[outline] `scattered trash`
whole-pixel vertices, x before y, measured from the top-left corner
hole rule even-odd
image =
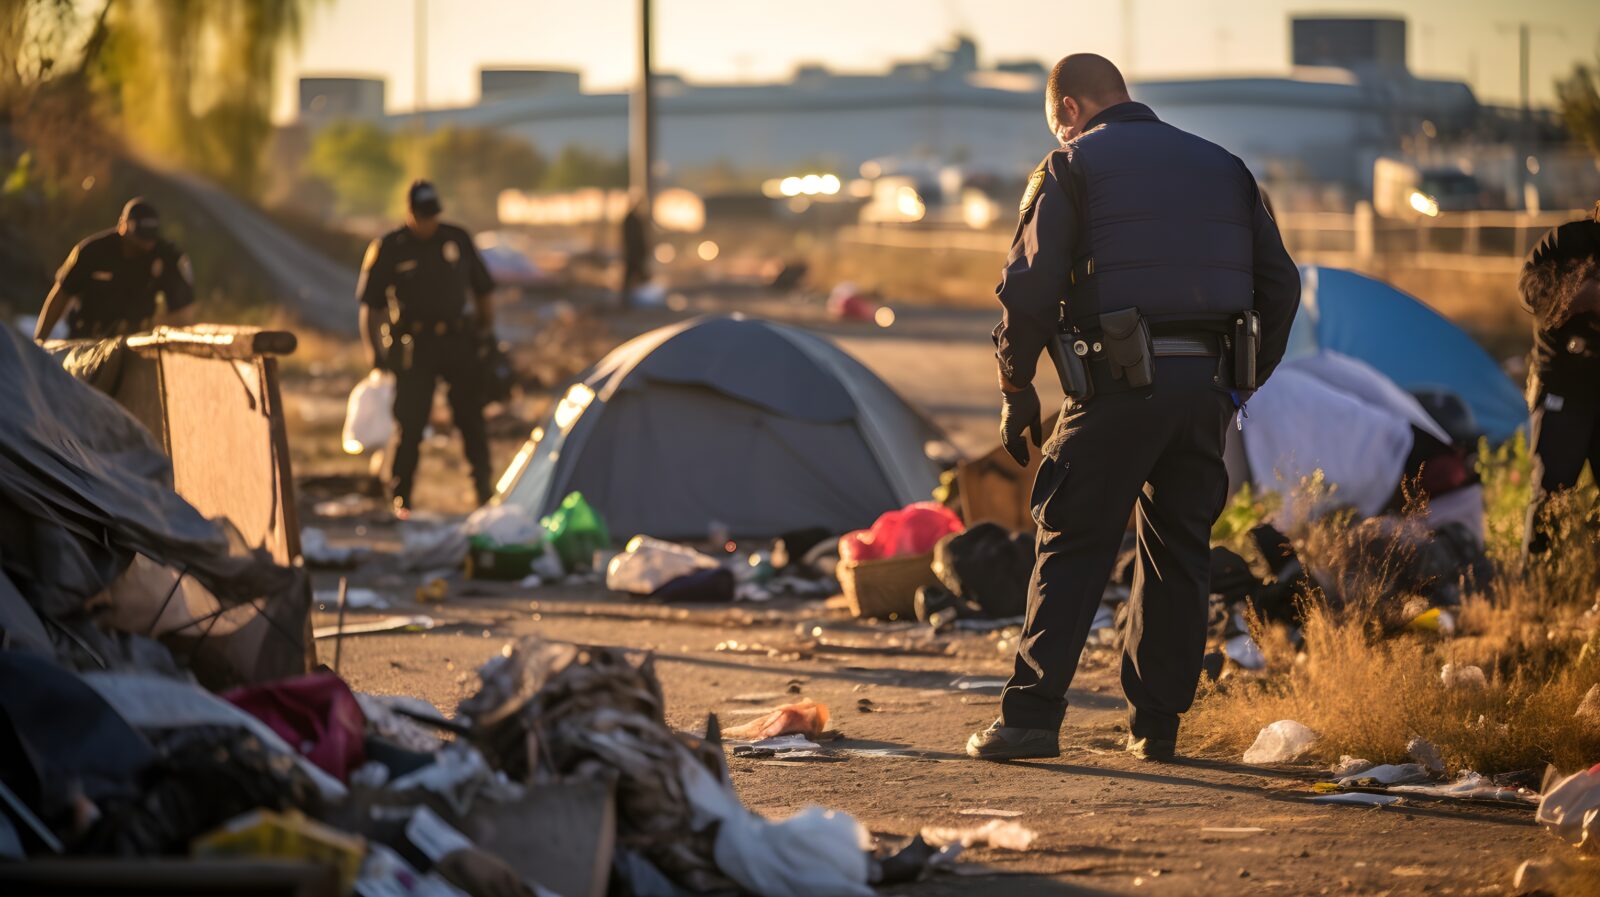
[[[1537,821],[1562,840],[1581,849],[1594,850],[1600,847],[1600,763],[1586,770],[1566,777],[1545,788],[1536,813]]]
[[[444,721],[432,704],[415,697],[403,696],[375,695],[357,692],[355,697],[367,725],[378,734],[407,750],[431,754],[439,750],[444,745],[433,731],[417,721],[417,717],[430,717]]]
[[[697,572],[721,569],[719,562],[712,557],[688,547],[641,535],[631,538],[621,553],[612,558],[606,569],[606,587],[614,591],[645,595],[656,592],[675,580]]]
[[[374,620],[344,625],[343,635],[377,634],[402,631],[419,632],[431,629],[436,625],[434,619],[425,615],[395,615]],[[335,626],[321,626],[313,629],[313,637],[318,640],[334,637],[339,634],[339,628]]]
[[[1459,665],[1451,663],[1445,663],[1441,668],[1440,679],[1445,688],[1483,689],[1487,687],[1487,680],[1483,668],[1473,665]]]
[[[1455,629],[1455,618],[1449,611],[1435,607],[1424,611],[1411,619],[1407,626],[1411,630],[1421,632],[1436,632],[1446,636],[1454,635]]]
[[[1003,678],[960,676],[951,682],[951,686],[961,691],[989,693],[999,694],[1009,680]]]
[[[430,523],[414,518],[400,528],[402,547],[399,560],[403,569],[410,571],[426,571],[442,569],[455,569],[462,565],[467,556],[469,548],[469,537],[458,525]]]
[[[307,564],[313,567],[328,569],[346,568],[355,565],[362,556],[366,554],[365,550],[354,546],[329,546],[325,531],[315,527],[303,527],[300,534],[301,553]]]
[[[362,517],[380,512],[383,506],[376,498],[370,495],[357,494],[351,493],[336,498],[317,502],[312,507],[312,512],[317,517],[331,519],[344,519]]]
[[[1279,720],[1262,729],[1254,743],[1243,755],[1243,762],[1254,765],[1291,762],[1305,753],[1318,737],[1311,729],[1294,720]]]
[[[1442,776],[1446,771],[1445,764],[1436,747],[1426,740],[1419,736],[1413,736],[1407,743],[1408,756],[1417,764],[1422,765],[1431,775]]]
[[[343,680],[333,673],[316,673],[257,686],[249,686],[222,693],[223,698],[259,719],[314,764],[341,781],[365,762],[364,739],[365,721],[355,697]]]
[[[595,552],[610,544],[610,538],[603,520],[579,492],[572,492],[564,498],[555,511],[540,520],[540,524],[546,532],[546,542],[555,549],[555,554],[566,571],[585,571],[591,569]],[[542,575],[544,571],[534,570]]]
[[[778,753],[782,753],[794,751],[813,751],[821,749],[821,745],[801,734],[790,734],[764,738],[748,745],[755,750],[768,750]]]
[[[1556,883],[1553,864],[1547,860],[1527,860],[1520,865],[1514,874],[1513,887],[1517,894],[1537,894],[1554,893],[1552,886]]]
[[[347,411],[342,433],[342,447],[346,453],[355,455],[386,446],[394,434],[393,407],[395,391],[395,376],[391,373],[374,369],[352,389],[347,402]]]
[[[782,822],[768,822],[745,809],[729,782],[721,747],[705,739],[673,732],[664,724],[662,691],[649,657],[635,661],[618,649],[560,644],[528,639],[507,656],[494,657],[478,672],[484,687],[460,706],[492,764],[516,781],[599,779],[616,782],[618,840],[636,856],[621,867],[632,870],[644,862],[664,881],[694,892],[744,889],[768,897],[799,897],[810,894],[871,897],[865,830],[847,815],[811,807]]]
[[[786,704],[759,718],[743,725],[724,729],[723,734],[725,738],[757,740],[781,735],[796,734],[816,738],[826,729],[830,713],[825,705],[809,699],[796,703]]]
[[[531,573],[519,582],[519,587],[526,589],[534,589],[540,587],[545,583],[539,573]]]
[[[1401,802],[1402,798],[1396,795],[1378,794],[1359,792],[1344,792],[1320,795],[1310,799],[1310,803],[1341,805],[1374,806],[1387,806]]]
[[[449,596],[449,584],[447,580],[441,577],[434,577],[426,581],[417,587],[415,594],[416,601],[421,604],[432,603],[441,603]]]
[[[461,526],[467,536],[483,536],[490,544],[506,546],[522,546],[536,544],[543,540],[545,533],[525,508],[511,503],[485,504],[471,513]]]
[[[880,516],[870,529],[851,532],[839,538],[840,561],[848,562],[886,559],[932,552],[941,538],[948,534],[961,532],[964,528],[959,516],[943,505],[929,501],[913,503],[901,509],[886,512]]]
[[[1462,800],[1476,800],[1526,804],[1538,803],[1538,795],[1526,788],[1512,787],[1497,784],[1490,779],[1474,771],[1467,770],[1461,772],[1455,782],[1436,784],[1418,785],[1402,784],[1389,788],[1393,792]]]
[[[1244,669],[1254,671],[1262,669],[1266,666],[1266,657],[1249,633],[1244,633],[1225,640],[1222,648],[1228,659]]]
[[[1024,811],[988,808],[966,808],[958,811],[958,815],[1006,818],[1014,818],[1024,815]]]
[[[1586,693],[1574,713],[1575,718],[1588,720],[1595,725],[1600,726],[1600,684],[1594,684]]]
[[[921,831],[921,837],[931,845],[940,847],[959,843],[963,847],[985,846],[1014,851],[1028,851],[1038,836],[1036,832],[1013,821],[1002,819],[992,819],[978,826],[967,828],[943,827],[924,827]]]
[[[738,597],[754,600],[751,594],[742,590],[761,588],[753,586],[739,586],[740,591],[736,593],[734,573],[719,567],[714,569],[701,569],[672,579],[648,595],[652,600],[664,603],[726,604]]]
[[[308,818],[296,810],[281,812],[259,809],[233,819],[194,841],[190,854],[204,858],[257,858],[287,860],[304,860],[329,864],[337,868],[342,891],[348,892],[354,887],[366,850],[364,839]]]
[[[351,609],[385,609],[389,607],[389,603],[381,594],[374,590],[366,588],[349,588],[346,594],[346,606]],[[338,593],[332,590],[318,590],[313,596],[319,604],[329,607],[337,607]]]
[[[1399,765],[1379,765],[1358,773],[1345,776],[1336,781],[1340,787],[1408,784],[1429,781],[1431,772],[1422,764],[1412,763]]]
[[[1341,755],[1339,762],[1329,771],[1336,779],[1359,774],[1373,768],[1377,765],[1369,760],[1353,757],[1349,755]]]

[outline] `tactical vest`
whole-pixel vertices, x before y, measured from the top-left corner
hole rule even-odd
[[[1220,319],[1253,306],[1253,207],[1256,191],[1248,170],[1225,149],[1158,120],[1147,112],[1094,127],[1069,143],[1071,182],[1080,219],[1067,312],[1071,324],[1084,324],[1099,314],[1135,307],[1155,326]]]

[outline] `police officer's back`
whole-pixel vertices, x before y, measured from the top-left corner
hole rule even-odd
[[[393,463],[393,498],[397,511],[408,512],[422,435],[427,423],[438,381],[448,383],[452,418],[461,435],[480,504],[493,494],[487,434],[483,414],[487,384],[483,359],[493,326],[491,296],[494,284],[467,230],[440,220],[442,205],[433,184],[417,180],[409,190],[407,222],[369,245],[358,286],[362,324],[374,365],[396,373],[395,418],[401,432]]]
[[[1136,512],[1139,548],[1121,678],[1131,709],[1129,749],[1141,756],[1164,760],[1174,751],[1179,716],[1192,702],[1204,649],[1209,585],[1209,531],[1227,499],[1222,444],[1234,410],[1281,360],[1299,297],[1299,277],[1246,166],[1222,148],[1163,123],[1148,107],[1131,101],[1120,73],[1103,57],[1082,54],[1065,58],[1052,70],[1047,95],[1047,120],[1063,147],[1047,156],[1028,180],[1014,243],[997,290],[1004,316],[994,333],[1003,395],[1002,440],[1019,463],[1027,463],[1026,432],[1040,445],[1041,411],[1032,383],[1040,356],[1049,351],[1069,397],[1038,473],[1032,496],[1038,551],[1025,629],[997,723],[969,739],[968,754],[985,760],[1056,756],[1067,690],[1116,559],[1130,512]]]
[[[189,260],[178,247],[160,236],[160,219],[154,207],[140,197],[126,202],[116,228],[92,235],[76,245],[56,275],[57,281],[43,303],[36,327],[35,339],[46,339],[65,313],[69,339],[104,338],[141,332],[156,324],[187,324],[193,313],[194,294]]]
[[[1600,206],[1598,202],[1593,217],[1562,224],[1545,235],[1526,258],[1519,285],[1525,307],[1534,314],[1534,344],[1530,376],[1532,451],[1534,459],[1533,494],[1528,516],[1525,545],[1528,555],[1539,556],[1548,551],[1550,535],[1544,515],[1553,495],[1576,484],[1587,462],[1595,475],[1600,475]]]

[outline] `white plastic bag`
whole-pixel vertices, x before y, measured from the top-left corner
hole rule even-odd
[[[1243,761],[1248,764],[1260,764],[1283,763],[1293,761],[1306,752],[1317,738],[1313,730],[1294,720],[1279,720],[1262,729],[1254,743],[1243,755]]]
[[[496,505],[485,505],[472,512],[463,525],[468,536],[481,535],[502,546],[526,546],[542,542],[545,532],[525,508],[511,503],[504,503]]]
[[[1600,849],[1600,763],[1596,766],[1563,779],[1546,789],[1540,801],[1536,817],[1537,821],[1558,837],[1577,847],[1592,850]]]
[[[630,540],[622,553],[613,558],[607,566],[606,585],[609,590],[639,594],[649,594],[675,579],[702,569],[713,569],[720,566],[715,559],[691,548],[640,535]]]
[[[359,454],[385,446],[393,435],[394,423],[392,414],[395,395],[395,378],[391,373],[374,369],[353,388],[348,399],[346,416],[342,434],[343,450],[349,454]]]

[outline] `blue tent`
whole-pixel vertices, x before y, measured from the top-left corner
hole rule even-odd
[[[1287,358],[1308,356],[1321,347],[1363,360],[1408,391],[1439,387],[1458,394],[1470,407],[1481,430],[1493,441],[1505,441],[1527,422],[1527,405],[1521,390],[1468,334],[1416,298],[1382,282],[1348,270],[1310,265],[1301,267],[1304,297],[1292,329]]]

